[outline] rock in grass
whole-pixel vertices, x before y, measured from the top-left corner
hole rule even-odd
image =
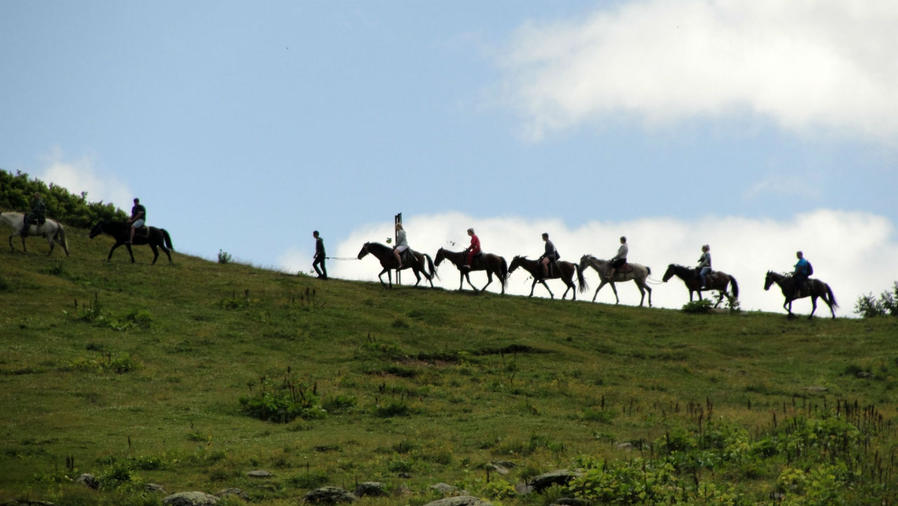
[[[305,495],[304,500],[309,503],[318,504],[327,504],[350,503],[358,499],[355,495],[339,487],[328,486],[316,489],[309,492]]]
[[[427,503],[425,506],[491,506],[491,503],[472,496],[456,496],[454,497],[448,497]]]
[[[273,476],[271,472],[264,470],[254,470],[246,473],[247,477],[258,478],[269,478]]]
[[[467,492],[446,483],[441,482],[430,486],[430,488],[436,491],[445,496],[450,495],[468,495]]]
[[[530,484],[536,492],[541,492],[553,485],[565,485],[575,478],[579,477],[581,473],[564,469],[542,474],[531,479]]]
[[[249,496],[240,488],[229,488],[218,491],[215,495],[221,498],[228,496],[234,496],[244,500],[249,500]]]
[[[170,506],[207,506],[216,505],[219,501],[218,497],[198,491],[192,491],[188,492],[182,492],[173,494],[168,496],[163,499],[163,504]]]
[[[82,484],[90,488],[95,490],[99,488],[99,480],[93,475],[89,473],[83,473],[75,479],[75,482]]]
[[[374,497],[380,497],[387,496],[386,488],[384,484],[380,482],[364,482],[357,485],[355,491],[355,495],[359,497],[369,496]]]

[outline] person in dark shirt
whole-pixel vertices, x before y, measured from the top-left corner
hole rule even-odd
[[[319,279],[327,279],[327,275],[325,263],[326,254],[323,240],[320,236],[318,230],[313,231],[313,236],[316,241],[316,248],[312,266],[317,274]]]
[[[545,242],[545,247],[544,254],[540,257],[540,261],[543,267],[543,273],[546,278],[549,276],[549,265],[555,263],[560,257],[553,243],[549,239],[548,233],[543,233],[542,238]]]
[[[144,206],[140,204],[139,198],[133,198],[134,205],[131,211],[131,218],[128,220],[131,226],[130,233],[130,238],[127,244],[132,244],[134,239],[135,231],[146,225],[146,210]]]

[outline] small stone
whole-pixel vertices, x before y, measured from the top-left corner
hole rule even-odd
[[[182,492],[173,494],[168,496],[163,499],[163,504],[170,506],[209,506],[216,505],[219,499],[215,496],[198,491],[192,491],[188,492]]]
[[[273,476],[271,472],[264,470],[254,470],[246,473],[247,476],[254,478],[269,478]]]
[[[358,498],[353,494],[339,487],[328,486],[313,490],[307,493],[304,498],[306,502],[318,504],[326,504],[349,503],[354,501]]]
[[[387,496],[386,488],[384,484],[380,482],[364,482],[358,484],[355,490],[355,495],[359,497],[369,496],[376,497],[380,497]]]

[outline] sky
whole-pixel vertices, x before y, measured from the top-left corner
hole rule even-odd
[[[702,243],[710,244],[714,267],[739,279],[743,310],[781,311],[782,295],[762,290],[766,270],[790,271],[800,248],[814,265],[816,277],[830,283],[841,305],[839,316],[850,316],[858,295],[886,291],[898,277],[898,58],[898,4],[890,0],[805,2],[680,0],[517,2],[302,1],[82,2],[4,0],[0,6],[0,169],[22,172],[129,210],[134,196],[147,207],[148,223],[170,231],[177,251],[214,260],[221,249],[240,262],[291,272],[310,272],[316,229],[326,241],[331,276],[374,281],[380,268],[372,257],[353,261],[363,242],[390,238],[394,214],[402,212],[411,247],[435,255],[438,248],[464,249],[467,227],[475,227],[485,250],[507,256],[541,254],[541,232],[548,232],[565,259],[576,260],[586,252],[606,259],[615,253],[620,235],[628,236],[631,261],[650,266],[656,283],[669,263],[696,265]],[[683,284],[653,284],[655,305],[678,308],[689,298]],[[508,284],[512,293],[529,293],[530,279],[516,271]],[[441,265],[438,286],[457,288],[457,270]],[[633,283],[619,287],[622,304],[639,303]],[[606,286],[596,301],[614,301]],[[589,272],[590,299],[599,279]],[[799,312],[809,311],[808,300],[794,303]]]

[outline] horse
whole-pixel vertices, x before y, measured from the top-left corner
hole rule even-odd
[[[835,316],[834,308],[838,306],[830,286],[826,283],[817,279],[808,279],[807,282],[806,290],[796,290],[795,281],[793,276],[776,273],[772,271],[768,271],[765,280],[764,289],[768,290],[774,282],[779,285],[785,298],[783,306],[788,312],[788,318],[795,317],[791,310],[791,305],[793,300],[810,296],[812,301],[812,310],[808,318],[811,319],[817,307],[817,298],[819,297],[829,306],[833,320]]]
[[[0,221],[3,221],[13,229],[13,233],[9,237],[9,243],[11,250],[14,250],[13,239],[14,235],[20,235],[24,253],[27,252],[25,240],[27,235],[38,236],[43,236],[48,242],[50,249],[47,256],[52,254],[56,242],[61,245],[66,255],[69,256],[67,240],[63,226],[57,221],[47,218],[44,223],[39,225],[33,224],[29,225],[25,235],[21,234],[24,221],[24,214],[16,212],[5,212],[0,214]]]
[[[369,253],[378,258],[383,269],[378,275],[378,277],[382,285],[387,286],[381,278],[384,273],[388,274],[389,287],[392,288],[392,276],[391,269],[396,269],[398,266],[395,256],[393,252],[393,248],[376,242],[366,242],[362,247],[356,258],[361,259]],[[418,286],[421,280],[420,274],[424,275],[425,279],[429,282],[431,287],[433,287],[432,279],[435,275],[435,270],[433,262],[429,255],[408,249],[409,255],[404,255],[408,260],[403,263],[401,270],[411,268],[416,277],[416,282],[414,286]]]
[[[113,237],[117,242],[111,247],[106,261],[110,261],[114,251],[121,245],[125,245],[130,255],[131,263],[135,262],[130,242],[130,232],[131,226],[128,222],[120,221],[101,221],[92,227],[89,236],[92,239],[98,235],[105,233]],[[139,230],[135,232],[133,245],[150,245],[154,255],[152,264],[156,263],[159,254],[157,248],[161,248],[168,257],[169,263],[172,264],[172,259],[170,253],[174,248],[169,234],[165,229],[153,227],[147,227],[147,231]]]
[[[515,256],[510,265],[508,271],[509,276],[516,268],[521,267],[528,271],[534,279],[529,296],[532,298],[536,283],[540,283],[549,291],[550,297],[554,299],[554,294],[545,282],[545,279],[561,279],[567,287],[561,299],[564,300],[568,291],[572,291],[572,300],[576,300],[576,289],[573,281],[573,277],[576,272],[581,293],[588,289],[587,285],[580,268],[577,264],[564,261],[555,261],[556,267],[551,269],[549,275],[544,278],[543,266],[539,260],[532,260],[528,259],[524,256]]]
[[[508,269],[507,263],[504,257],[498,255],[486,253],[474,256],[471,263],[470,269],[464,268],[467,255],[467,251],[453,252],[440,247],[436,255],[434,263],[437,268],[443,260],[447,259],[453,263],[459,270],[460,274],[460,283],[459,290],[463,289],[463,281],[466,279],[473,290],[483,292],[492,282],[494,273],[499,280],[501,285],[501,293],[504,294],[507,283]],[[478,290],[472,283],[469,277],[470,271],[479,271],[481,270],[486,271],[488,278],[488,282],[482,289]]]
[[[610,284],[615,296],[617,305],[619,300],[615,285],[615,282],[634,280],[641,293],[640,307],[642,306],[645,298],[645,291],[648,291],[648,299],[649,307],[652,307],[651,298],[652,289],[646,283],[646,279],[651,272],[649,267],[634,263],[628,263],[624,266],[629,266],[633,269],[629,270],[622,268],[617,268],[614,274],[614,280],[609,277],[610,261],[599,259],[591,255],[585,255],[581,257],[580,266],[581,271],[590,266],[596,270],[600,277],[601,282],[596,290],[592,300],[594,303],[601,288],[606,284]]]
[[[693,268],[675,264],[670,264],[662,279],[665,283],[675,275],[683,281],[689,291],[689,299],[692,303],[693,292],[698,293],[698,299],[702,300],[701,290],[718,290],[719,294],[715,308],[719,305],[724,296],[730,297],[727,290],[728,285],[732,287],[732,299],[738,299],[739,289],[736,279],[731,275],[718,271],[713,271],[706,276],[706,288],[701,288],[701,280],[697,271]]]

